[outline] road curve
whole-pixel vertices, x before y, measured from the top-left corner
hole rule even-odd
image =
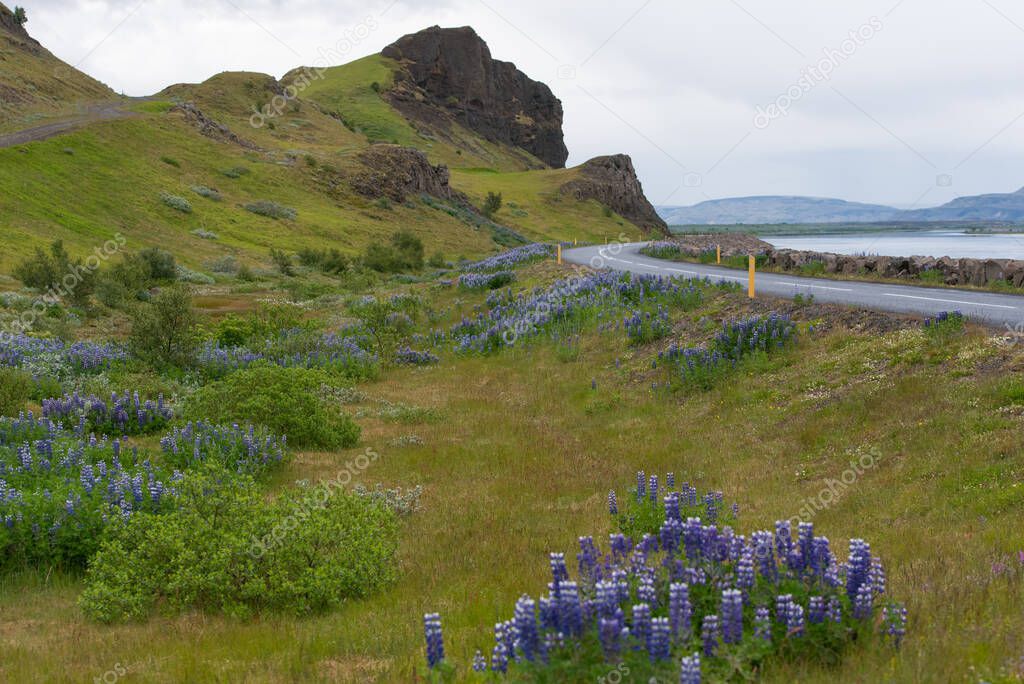
[[[932,316],[944,311],[958,310],[973,321],[1006,328],[1015,332],[1024,328],[1024,296],[972,291],[802,277],[773,273],[757,273],[756,278],[756,293],[791,298],[798,294],[813,295],[816,301],[849,305],[870,309],[922,316]],[[661,260],[641,255],[638,250],[650,243],[629,243],[564,249],[562,258],[566,263],[645,274],[682,278],[707,278],[739,282],[745,289],[748,277],[746,272],[723,267]]]

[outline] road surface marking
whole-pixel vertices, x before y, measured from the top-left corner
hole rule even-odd
[[[1016,310],[1017,307],[1010,306],[967,301],[936,298],[902,294],[890,293],[881,293],[885,296],[906,298],[929,301],[933,301],[947,303],[961,304],[971,306],[975,306]]]

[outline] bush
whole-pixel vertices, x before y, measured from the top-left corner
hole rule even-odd
[[[22,7],[16,6],[13,14],[15,22],[20,26],[22,26],[28,22],[26,10]]]
[[[427,263],[432,268],[442,269],[447,267],[447,262],[444,253],[439,250],[432,255]]]
[[[503,198],[501,193],[488,192],[484,202],[482,213],[489,219],[501,209],[503,202]]]
[[[294,266],[292,256],[283,251],[272,248],[270,252],[271,260],[279,272],[286,277],[291,277],[295,275]]]
[[[191,234],[201,239],[210,240],[218,240],[219,236],[217,233],[199,228],[201,229],[195,229],[191,231]]]
[[[363,259],[363,265],[375,271],[386,273],[395,273],[410,270],[422,270],[424,263],[424,248],[421,240],[409,231],[398,231],[392,235],[390,244],[386,245],[376,242],[372,243],[368,246]]]
[[[336,608],[348,599],[365,597],[394,581],[396,574],[397,525],[395,515],[383,506],[330,488],[326,495],[289,493],[268,504],[251,479],[212,469],[206,473],[188,477],[180,484],[180,507],[165,515],[136,515],[126,523],[117,525],[90,565],[79,605],[90,618],[106,623],[147,617],[158,605],[170,612],[196,608],[222,611],[242,618],[262,610],[280,610],[299,615]]]
[[[198,321],[191,304],[191,294],[185,287],[175,286],[163,290],[151,303],[135,312],[128,344],[134,353],[141,359],[157,366],[168,366],[187,367],[194,361],[198,342]]]
[[[340,275],[348,271],[350,267],[350,260],[336,248],[318,250],[310,248],[303,248],[298,253],[298,257],[301,264],[309,268],[314,268],[328,274]]]
[[[153,281],[173,281],[177,276],[176,262],[174,257],[169,251],[154,247],[143,249],[139,254],[139,258],[145,263],[148,270],[149,278]]]
[[[74,306],[83,307],[88,303],[89,296],[94,292],[96,284],[96,272],[84,266],[82,259],[72,260],[61,240],[52,243],[48,254],[37,246],[33,257],[17,265],[12,273],[27,286],[45,292],[61,296]]]
[[[167,206],[180,212],[188,214],[192,213],[193,209],[191,204],[184,198],[164,192],[161,195],[162,202]]]
[[[232,168],[224,170],[221,173],[228,178],[237,179],[242,177],[251,173],[247,167],[237,166]]]
[[[219,202],[222,198],[221,194],[216,190],[205,186],[194,186],[190,189],[195,193],[205,198]]]
[[[193,419],[225,424],[245,422],[263,426],[278,434],[286,435],[290,444],[296,447],[334,449],[351,447],[358,442],[361,430],[349,417],[329,409],[320,398],[320,388],[329,382],[329,376],[321,371],[302,368],[286,368],[268,364],[255,366],[230,374],[224,379],[201,388],[192,398],[186,410],[186,415]]]
[[[270,201],[261,201],[248,204],[243,207],[249,212],[276,220],[283,219],[294,220],[297,216],[296,210]]]
[[[31,375],[23,371],[11,368],[0,367],[0,416],[13,416],[22,411],[27,400],[31,398],[33,381]]]
[[[173,430],[161,439],[160,444],[164,454],[164,460],[168,465],[181,469],[189,469],[201,464],[213,463],[232,472],[242,473],[256,477],[283,462],[287,456],[286,440],[269,433],[264,429],[257,430],[251,425],[244,428],[237,425],[219,426],[203,422],[196,422]]]

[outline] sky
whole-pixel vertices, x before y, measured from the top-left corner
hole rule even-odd
[[[777,194],[833,197],[909,208],[935,206],[961,195],[1015,191],[1024,185],[1024,6],[1012,0],[861,0],[857,2],[773,0],[440,0],[24,0],[31,33],[58,56],[127,95],[146,95],[179,82],[198,82],[225,70],[260,71],[279,77],[295,66],[319,63],[327,53],[335,64],[379,51],[400,36],[430,26],[473,26],[489,45],[494,58],[513,62],[531,77],[546,82],[563,102],[570,166],[605,153],[630,153],[649,197],[657,205],[686,205],[722,197]]]

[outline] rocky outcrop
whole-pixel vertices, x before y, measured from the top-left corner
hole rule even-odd
[[[561,103],[545,84],[532,80],[513,64],[493,59],[486,43],[470,27],[443,29],[437,26],[403,37],[382,51],[383,56],[396,60],[403,68],[396,74],[395,85],[385,93],[392,105],[410,119],[435,130],[458,123],[492,142],[502,143],[525,150],[551,167],[563,168],[568,155],[562,130],[563,112]]]
[[[426,194],[445,200],[457,200],[460,204],[467,203],[466,198],[452,189],[449,184],[450,178],[449,169],[443,165],[433,166],[428,160],[425,154],[416,149],[387,144],[375,144],[358,156],[365,169],[350,181],[354,190],[365,197],[374,198],[386,197],[396,202],[404,202],[408,195]]]
[[[562,186],[559,191],[582,201],[596,200],[649,233],[664,235],[669,233],[667,224],[662,220],[646,197],[630,157],[626,155],[615,155],[595,158],[582,165],[579,169],[578,177]]]
[[[226,126],[209,117],[192,103],[182,103],[173,107],[170,111],[180,113],[186,121],[196,128],[202,135],[222,142],[234,144],[244,148],[256,151],[262,150],[255,144],[237,135]]]

